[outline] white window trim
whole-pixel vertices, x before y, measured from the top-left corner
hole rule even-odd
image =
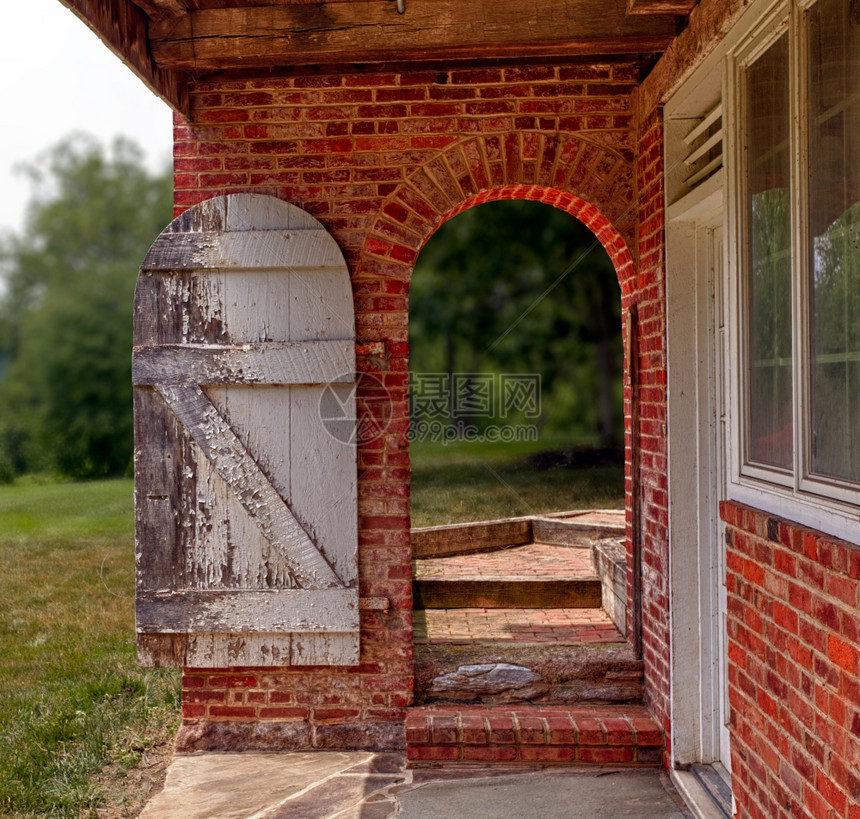
[[[838,537],[857,542],[860,519],[860,487],[849,482],[809,475],[810,452],[809,431],[800,407],[809,407],[809,285],[806,265],[808,242],[807,231],[806,140],[803,132],[808,133],[806,97],[806,42],[802,24],[804,13],[816,0],[762,2],[753,3],[738,26],[745,33],[723,53],[726,58],[726,149],[728,296],[730,323],[727,376],[729,421],[731,438],[727,499],[740,502]],[[744,139],[743,70],[788,29],[789,35],[789,78],[792,130],[792,250],[793,336],[794,461],[792,472],[744,463],[746,424],[746,320],[744,274],[747,265]]]
[[[731,394],[730,428],[732,433],[730,480],[739,476],[791,489],[794,483],[791,470],[757,465],[743,461],[748,447],[747,434],[749,380],[746,365],[749,340],[749,325],[746,307],[746,273],[748,262],[747,188],[745,147],[747,139],[745,71],[789,30],[789,3],[781,0],[757,21],[755,34],[744,38],[727,60],[729,107],[728,130],[730,134],[728,156],[730,171],[728,182],[729,195],[728,230],[730,248],[729,283],[730,292],[729,305],[732,331],[730,335],[730,366],[734,365],[735,371],[730,373],[726,383]]]

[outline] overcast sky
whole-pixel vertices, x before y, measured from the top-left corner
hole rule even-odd
[[[0,0],[4,6],[3,24],[0,28],[0,157],[0,228],[20,229],[30,186],[25,176],[13,172],[17,162],[34,160],[42,151],[73,131],[87,131],[107,143],[120,133],[135,139],[145,152],[150,168],[162,167],[171,161],[171,110],[139,81],[60,0]]]

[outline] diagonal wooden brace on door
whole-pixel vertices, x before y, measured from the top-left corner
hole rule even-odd
[[[294,515],[224,419],[212,404],[199,386],[180,386],[158,385],[157,389],[221,477],[234,492],[244,508],[266,538],[283,558],[304,589],[343,587],[342,583]]]

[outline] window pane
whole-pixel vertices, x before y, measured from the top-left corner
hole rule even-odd
[[[822,0],[809,13],[809,65],[810,171],[809,196],[810,232],[810,336],[812,363],[810,368],[812,471],[821,475],[860,481],[860,203],[860,4],[855,0]]]
[[[747,69],[746,79],[748,228],[749,252],[747,285],[748,373],[746,460],[770,466],[790,468],[793,460],[792,397],[792,344],[790,210],[790,113],[788,75],[788,37],[784,36]]]

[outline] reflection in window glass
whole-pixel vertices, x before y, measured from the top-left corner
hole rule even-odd
[[[810,324],[811,363],[810,374],[812,469],[815,474],[860,481],[860,203],[860,3],[843,0],[821,0],[809,14],[809,103],[810,137],[809,187],[810,293],[811,297]]]
[[[746,86],[748,228],[749,234],[748,287],[748,331],[747,460],[774,467],[789,468],[793,460],[792,395],[792,339],[790,173],[790,114],[788,73],[788,38],[784,35],[747,69]]]

